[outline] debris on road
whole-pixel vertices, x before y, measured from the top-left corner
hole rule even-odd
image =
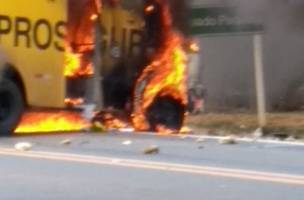
[[[124,145],[131,145],[133,142],[130,140],[126,140],[121,143]]]
[[[132,127],[128,128],[122,128],[118,130],[121,132],[134,132],[135,131],[134,128],[130,128]]]
[[[203,145],[199,145],[198,148],[199,149],[203,149],[205,147]]]
[[[32,147],[33,145],[31,143],[27,142],[19,142],[18,144],[17,142],[14,146],[15,149],[19,151],[29,151]]]
[[[73,142],[72,141],[71,139],[65,139],[61,141],[60,140],[60,145],[69,145]]]
[[[252,135],[253,135],[254,138],[257,139],[261,138],[263,136],[263,132],[262,128],[259,128],[255,130]]]
[[[188,135],[184,134],[180,136],[179,135],[180,139],[184,139],[188,138]]]
[[[195,142],[197,143],[201,143],[205,142],[205,139],[202,137],[198,138]]]
[[[296,137],[292,136],[290,136],[286,138],[285,141],[292,142],[293,142],[297,141]]]
[[[237,144],[237,142],[235,138],[236,137],[230,136],[228,136],[224,138],[219,140],[220,145],[221,144],[225,144],[229,145],[233,144]]]
[[[144,150],[144,154],[158,154],[159,152],[159,147],[154,145],[149,147]]]

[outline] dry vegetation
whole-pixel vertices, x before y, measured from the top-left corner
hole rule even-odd
[[[238,114],[235,113],[229,114],[209,113],[195,116],[188,116],[187,124],[195,130],[201,132],[207,132],[211,134],[215,134],[219,135],[224,134],[246,134],[251,133],[258,128],[257,120],[255,114],[246,113]],[[272,113],[267,115],[267,125],[264,129],[264,133],[267,134],[274,135],[278,134],[285,135],[293,135],[299,137],[304,137],[304,113]]]

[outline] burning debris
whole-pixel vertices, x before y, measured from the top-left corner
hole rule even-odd
[[[108,130],[117,130],[127,128],[131,127],[130,126],[130,124],[128,120],[128,116],[125,114],[119,111],[115,111],[113,110],[111,111],[102,111],[96,114],[93,120],[93,123],[100,123]]]

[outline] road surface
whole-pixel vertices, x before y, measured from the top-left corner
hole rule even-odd
[[[215,140],[207,140],[198,142],[196,138],[188,137],[166,137],[127,133],[97,134],[86,134],[73,135],[37,136],[6,138],[0,138],[0,198],[16,200],[21,199],[97,199],[158,200],[167,199],[182,200],[186,199],[209,200],[235,200],[239,199],[254,200],[260,199],[275,200],[302,200],[304,195],[304,146],[283,144],[269,143],[242,142],[234,145],[224,145]],[[14,144],[24,141],[29,142],[34,145],[31,151],[24,152],[14,150]],[[159,153],[150,155],[144,154],[145,149],[151,146],[159,146]]]

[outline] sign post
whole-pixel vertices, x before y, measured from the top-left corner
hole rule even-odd
[[[102,32],[100,27],[99,24],[96,24],[95,39],[94,58],[94,67],[93,86],[93,102],[95,103],[97,111],[98,110],[100,110],[104,108],[103,89],[103,82],[101,72],[102,64],[101,57],[102,53],[101,51],[102,47],[101,46],[102,36]]]
[[[226,34],[224,35],[231,34],[244,34],[248,33],[250,34],[263,31],[263,25],[260,24],[250,23],[246,21],[237,15],[237,10],[233,7],[199,7],[197,8],[192,8],[190,18],[190,35],[217,35]]]
[[[190,20],[190,34],[195,36],[200,35],[208,36],[234,34],[249,34],[253,35],[254,68],[255,74],[256,98],[257,103],[257,107],[258,123],[260,128],[265,127],[266,123],[266,104],[264,80],[263,69],[263,37],[261,33],[264,29],[263,25],[259,24],[249,23],[237,15],[237,10],[233,7],[198,7],[196,8],[192,8]]]
[[[258,119],[259,127],[262,128],[266,125],[266,113],[265,92],[264,80],[263,69],[263,39],[261,34],[254,34],[253,38],[254,54],[254,59],[255,75],[256,95],[257,101],[257,105]]]
[[[96,22],[95,29],[95,42],[94,40],[95,45],[93,55],[93,65],[94,73],[93,77],[89,80],[88,81],[86,87],[86,104],[83,106],[83,110],[82,117],[90,122],[94,116],[94,112],[102,110],[104,108],[103,93],[102,77],[100,71],[101,71],[102,63],[100,56],[101,54],[101,39],[102,33],[98,24]]]

